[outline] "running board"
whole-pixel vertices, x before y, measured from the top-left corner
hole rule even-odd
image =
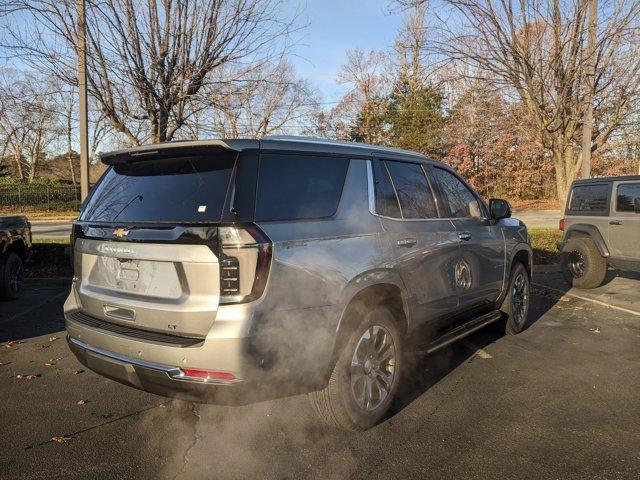
[[[407,352],[411,355],[424,354],[430,354],[461,339],[478,330],[485,327],[494,322],[500,320],[502,315],[500,311],[493,311],[486,314],[482,315],[455,329],[431,343],[424,349]]]

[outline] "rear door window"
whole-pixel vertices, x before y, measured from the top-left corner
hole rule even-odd
[[[609,184],[603,184],[581,185],[575,185],[572,191],[568,210],[575,213],[602,215],[606,214],[607,210],[608,200]]]
[[[81,215],[80,220],[85,221],[114,223],[183,223],[216,222],[220,221],[237,153],[213,151],[209,153],[174,157],[150,158],[117,164],[110,167],[96,187]]]
[[[619,184],[617,188],[616,209],[619,212],[635,212],[634,206],[634,202],[636,198],[640,197],[640,183],[626,183],[624,184]]]
[[[347,158],[286,154],[263,154],[260,161],[256,207],[256,221],[273,221],[324,218],[334,215],[340,200],[349,162]]]
[[[400,205],[402,218],[407,219],[423,219],[438,218],[438,213],[433,193],[431,189],[421,165],[412,163],[393,161],[386,161],[385,163],[391,176]]]

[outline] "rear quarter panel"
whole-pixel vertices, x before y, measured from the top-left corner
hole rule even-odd
[[[366,160],[351,160],[338,210],[331,219],[259,223],[260,227],[273,241],[273,258],[266,290],[251,327],[252,348],[258,351],[264,359],[271,353],[274,368],[281,368],[283,377],[309,381],[309,374],[321,385],[327,371],[317,366],[329,366],[342,312],[350,299],[360,290],[392,274],[384,269],[385,252],[380,241],[380,221],[368,212]]]

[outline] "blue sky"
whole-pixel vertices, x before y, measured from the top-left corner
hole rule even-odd
[[[345,51],[355,48],[385,50],[391,46],[402,22],[403,15],[389,13],[391,0],[286,0],[292,7],[301,9],[301,22],[310,24],[300,35],[300,39],[295,48],[295,54],[291,59],[299,75],[312,81],[320,90],[325,102],[338,100],[347,88],[336,83],[336,78],[341,66],[345,60]]]

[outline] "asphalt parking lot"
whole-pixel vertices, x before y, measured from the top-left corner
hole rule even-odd
[[[362,434],[345,433],[326,428],[316,420],[303,395],[241,407],[222,407],[171,401],[114,383],[83,369],[66,347],[61,309],[68,287],[62,281],[31,281],[21,301],[0,304],[0,395],[3,411],[0,423],[0,477],[6,479],[77,478],[218,478],[351,478],[488,478],[637,479],[640,471],[640,316],[574,296],[563,295],[560,283],[557,290],[535,287],[529,328],[518,337],[505,337],[487,330],[429,357],[415,358],[392,416],[386,422]],[[634,278],[623,280],[631,292],[640,285]]]

